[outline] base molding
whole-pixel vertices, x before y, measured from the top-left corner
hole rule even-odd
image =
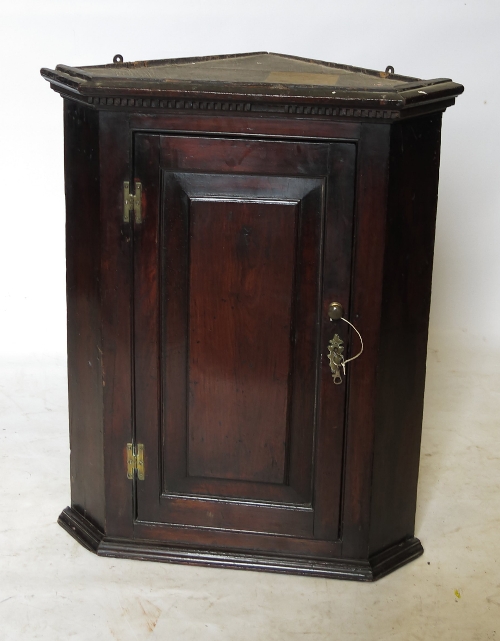
[[[107,537],[93,524],[72,507],[66,507],[59,517],[58,523],[64,529],[84,547],[100,556],[176,563],[294,574],[299,575],[362,581],[375,581],[421,555],[423,551],[420,541],[413,537],[374,555],[367,560],[309,558],[230,551],[211,550],[143,540],[118,539]]]

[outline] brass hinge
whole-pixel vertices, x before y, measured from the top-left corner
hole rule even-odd
[[[123,183],[123,201],[124,203],[123,220],[125,224],[130,222],[131,213],[134,215],[135,224],[140,224],[142,221],[142,185],[140,181],[135,181],[135,194],[130,193],[130,184],[128,180]]]
[[[132,443],[127,443],[127,479],[134,479],[134,472],[136,469],[138,480],[144,480],[145,476],[144,455],[144,444],[138,444],[136,449]]]

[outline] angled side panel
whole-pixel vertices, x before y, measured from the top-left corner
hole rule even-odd
[[[99,113],[67,100],[64,103],[66,207],[67,213],[66,234],[67,273],[68,373],[71,461],[71,500],[73,508],[103,530],[105,521],[102,400],[100,289],[99,284],[100,276],[99,129]]]
[[[391,132],[391,153],[381,330],[378,379],[370,541],[370,554],[374,554],[402,540],[413,536],[416,505],[418,471],[423,409],[427,345],[438,185],[441,121],[441,113],[394,125]]]

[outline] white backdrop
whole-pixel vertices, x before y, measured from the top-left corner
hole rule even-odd
[[[393,65],[397,73],[425,78],[448,77],[465,85],[465,92],[444,115],[440,187],[431,320],[432,330],[458,330],[482,337],[488,343],[500,343],[500,126],[499,102],[500,41],[500,0],[327,0],[246,0],[192,0],[155,2],[151,0],[45,0],[18,0],[0,12],[0,37],[2,86],[0,100],[1,124],[0,355],[65,354],[64,214],[62,100],[39,75],[39,69],[62,63],[75,66],[111,62],[114,54],[121,53],[126,61],[266,50],[378,69]]]

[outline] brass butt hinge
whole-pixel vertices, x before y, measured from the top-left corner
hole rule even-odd
[[[123,214],[123,223],[129,223],[132,213],[136,224],[140,224],[142,221],[142,183],[136,180],[134,185],[135,189],[135,194],[130,193],[130,184],[128,180],[123,183],[123,205],[124,209]]]
[[[138,443],[136,447],[131,443],[127,443],[127,479],[134,479],[134,471],[137,471],[137,478],[142,481],[145,477],[144,454],[144,445]]]

